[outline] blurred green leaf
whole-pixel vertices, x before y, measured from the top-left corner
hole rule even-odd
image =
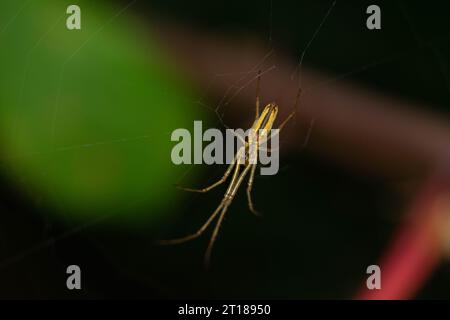
[[[176,128],[189,126],[195,99],[191,90],[172,67],[145,24],[134,16],[130,10],[91,1],[79,1],[82,17],[82,30],[70,30],[66,28],[66,9],[69,3],[49,0],[36,2],[3,2],[0,6],[0,20],[5,26],[0,36],[0,163],[7,167],[8,173],[14,182],[22,181],[21,186],[34,197],[43,198],[46,204],[65,214],[90,215],[112,211],[129,215],[131,207],[136,204],[152,209],[172,206],[175,194],[173,184],[182,171],[171,163],[170,152],[172,145],[170,134]],[[145,214],[163,211],[153,210]]]

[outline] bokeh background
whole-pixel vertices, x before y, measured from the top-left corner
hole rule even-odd
[[[239,194],[228,213],[214,251],[211,270],[205,270],[201,263],[209,235],[184,245],[169,247],[154,246],[154,240],[184,235],[197,229],[221,200],[222,190],[203,195],[184,193],[173,186],[178,183],[193,186],[205,185],[220,177],[225,166],[174,166],[170,160],[170,133],[177,128],[192,128],[192,120],[202,120],[212,126],[221,126],[220,122],[208,106],[214,107],[226,94],[212,94],[189,77],[164,44],[164,27],[174,24],[241,42],[243,48],[254,39],[296,61],[331,5],[331,1],[229,1],[222,3],[207,1],[49,1],[6,0],[0,6],[0,298],[235,298],[351,298],[366,279],[366,267],[377,262],[399,224],[412,196],[401,187],[418,177],[386,177],[354,171],[309,151],[283,153],[280,172],[274,176],[257,177],[253,199],[265,217],[257,218],[249,212],[244,194]],[[390,96],[411,100],[443,118],[448,117],[450,101],[449,32],[446,22],[449,5],[418,1],[377,1],[382,9],[382,30],[370,33],[365,27],[365,10],[371,2],[339,0],[305,56],[305,65],[325,73],[337,82],[353,82]],[[445,261],[435,271],[417,294],[417,298],[449,298],[450,271]],[[82,269],[83,290],[72,292],[66,289],[66,266],[78,264]],[[68,31],[65,27],[66,9],[69,4],[79,4],[82,14],[82,31]],[[232,119],[249,116],[228,112],[223,116]]]

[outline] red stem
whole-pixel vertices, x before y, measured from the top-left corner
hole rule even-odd
[[[365,282],[355,299],[379,299],[384,300],[413,298],[417,292],[423,285],[444,256],[444,237],[447,227],[448,211],[450,207],[450,190],[448,181],[434,178],[424,188],[415,200],[403,224],[398,231],[391,245],[383,256],[380,263],[381,273],[381,290],[369,290]]]

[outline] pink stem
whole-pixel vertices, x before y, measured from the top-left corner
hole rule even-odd
[[[406,217],[406,220],[397,233],[392,244],[382,258],[380,263],[381,273],[381,290],[368,289],[365,282],[355,299],[379,299],[384,300],[412,298],[423,285],[444,256],[443,234],[445,230],[450,202],[450,192],[448,181],[434,178],[425,187],[415,200],[409,213]]]

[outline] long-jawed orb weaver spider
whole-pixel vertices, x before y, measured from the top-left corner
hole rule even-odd
[[[251,195],[258,158],[259,151],[268,140],[267,133],[271,130],[278,113],[278,107],[276,103],[268,103],[260,114],[259,112],[260,106],[260,96],[259,98],[261,73],[262,72],[258,72],[257,82],[256,109],[255,120],[250,130],[250,133],[245,141],[239,137],[244,144],[239,149],[221,179],[214,183],[202,189],[195,189],[180,187],[183,190],[193,192],[205,193],[225,182],[233,171],[231,181],[220,204],[205,223],[194,233],[181,238],[166,240],[160,240],[158,244],[180,244],[196,238],[203,234],[210,224],[218,217],[218,219],[209,242],[204,258],[205,266],[209,266],[212,250],[224,217],[240,186],[249,172],[250,174],[246,191],[247,192],[248,204],[250,211],[257,215],[259,213],[255,210]],[[289,120],[293,118],[296,113],[301,91],[299,87],[293,110],[279,126],[277,135]]]
[[[250,171],[250,176],[248,180],[247,189],[248,206],[253,213],[258,214],[254,207],[251,195],[256,168],[258,151],[263,148],[261,145],[267,142],[267,133],[271,130],[278,113],[278,106],[274,103],[267,104],[261,114],[259,113],[260,105],[260,90],[261,72],[258,72],[257,80],[256,105],[256,109],[255,120],[250,130],[251,134],[244,140],[240,137],[243,144],[239,149],[222,178],[209,186],[201,189],[180,188],[187,191],[205,193],[225,182],[233,170],[232,179],[220,204],[206,222],[195,233],[178,239],[164,240],[159,241],[160,244],[177,244],[192,240],[202,235],[214,219],[219,217],[211,237],[205,255],[204,261],[206,266],[208,266],[211,258],[211,253],[221,225],[225,215],[241,184]],[[336,3],[334,0],[318,27],[302,52],[298,66],[299,76],[299,88],[297,93],[293,110],[279,126],[277,134],[279,133],[289,120],[293,118],[296,114],[301,92],[300,69],[306,52],[319,32]],[[309,137],[310,131],[315,120],[313,120],[306,136],[305,144]]]

